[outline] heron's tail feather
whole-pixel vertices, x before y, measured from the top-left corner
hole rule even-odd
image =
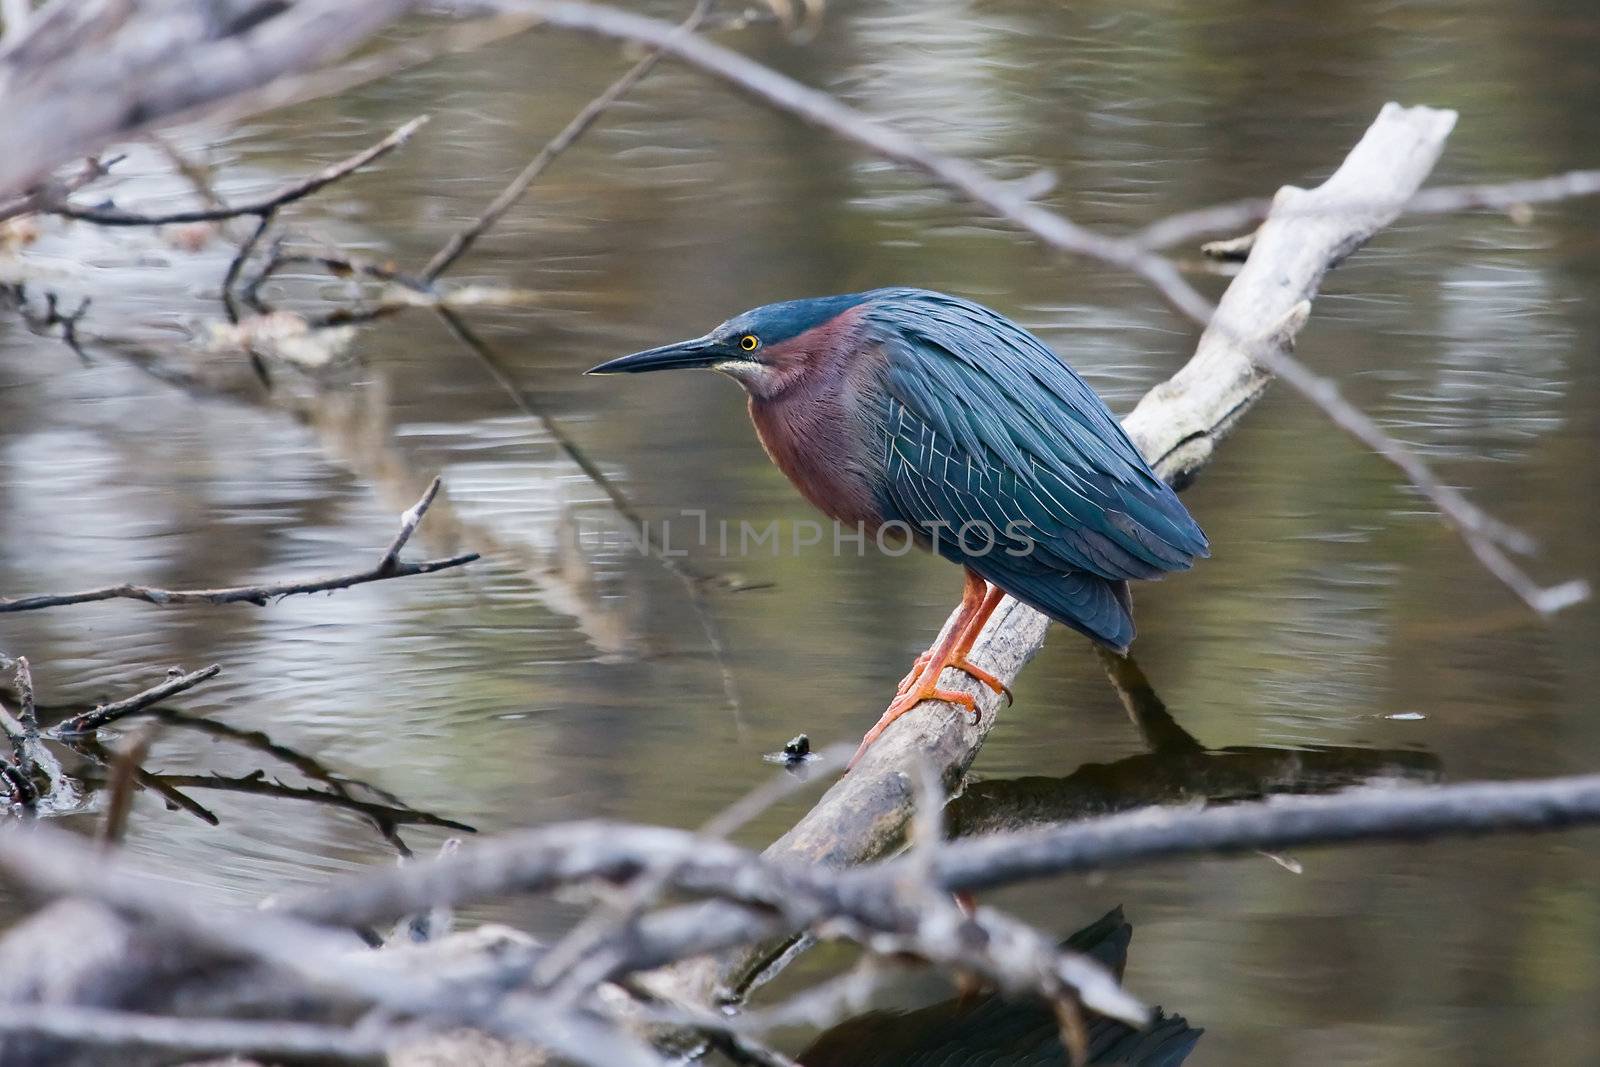
[[[1113,581],[1085,572],[1025,572],[991,564],[986,567],[971,561],[970,566],[989,581],[1030,606],[1119,653],[1125,653],[1135,636],[1130,592],[1127,581]]]

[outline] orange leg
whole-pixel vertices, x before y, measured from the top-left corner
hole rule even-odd
[[[970,663],[967,656],[990,618],[1006,595],[1004,590],[990,585],[973,620],[951,653],[951,657],[946,665],[960,670],[987,686],[993,691],[1005,695],[1008,706],[1013,700],[1011,690],[990,673]]]
[[[903,695],[908,691],[927,665],[932,653],[931,649],[919,654],[909,671],[897,685],[897,696]]]
[[[988,619],[1003,598],[1003,592],[996,588],[991,589],[979,576],[967,570],[962,601],[956,620],[945,637],[919,659],[911,674],[902,682],[897,696],[875,726],[865,736],[848,766],[853,766],[867,749],[894,720],[924,701],[935,700],[961,705],[976,717],[978,711],[975,699],[968,694],[939,689],[936,684],[945,667],[955,667],[1010,698],[1009,690],[992,675],[970,664],[965,658]]]

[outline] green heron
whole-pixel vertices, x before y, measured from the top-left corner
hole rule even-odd
[[[1171,489],[1151,470],[1099,396],[1039,339],[990,308],[949,295],[911,288],[886,289],[769,304],[733,317],[704,336],[615,359],[590,370],[593,375],[709,367],[733,378],[747,390],[751,417],[768,455],[812,504],[836,521],[874,533],[893,527],[966,570],[963,598],[956,620],[912,668],[883,717],[864,737],[857,759],[891,722],[925,700],[948,701],[978,713],[972,696],[937,688],[942,670],[955,667],[1000,693],[1004,684],[966,658],[986,622],[1006,593],[1121,654],[1134,638],[1128,580],[1157,578],[1207,555],[1207,539]]]

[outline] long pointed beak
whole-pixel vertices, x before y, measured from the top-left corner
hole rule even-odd
[[[718,345],[706,336],[655,348],[611,360],[592,368],[585,373],[593,375],[636,373],[672,369],[708,367],[727,358]]]

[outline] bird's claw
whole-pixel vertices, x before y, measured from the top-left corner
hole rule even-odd
[[[897,687],[897,697],[905,695],[920,676],[931,657],[931,651],[925,651],[916,658],[910,671],[902,679]]]
[[[987,671],[974,665],[964,658],[947,663],[946,666],[956,669],[970,676],[996,693],[1004,696],[1008,707],[1013,703],[1013,695],[1009,687],[995,676]]]

